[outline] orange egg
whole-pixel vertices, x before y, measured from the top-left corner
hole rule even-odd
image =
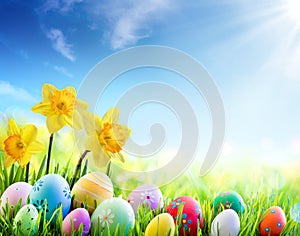
[[[101,202],[105,200],[113,197],[113,186],[111,181],[108,176],[101,172],[93,172],[88,174],[87,174],[80,178],[75,184],[72,190],[72,195],[74,195],[73,208],[83,207],[84,205],[91,215],[95,209]]]
[[[283,229],[286,224],[286,217],[284,212],[280,207],[276,206],[272,206],[263,213],[259,227],[259,234],[262,236],[279,236],[281,233]]]

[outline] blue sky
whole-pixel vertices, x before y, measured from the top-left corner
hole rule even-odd
[[[143,0],[139,1],[127,0],[122,1],[110,0],[99,1],[95,0],[58,0],[38,1],[6,0],[0,2],[0,111],[4,113],[13,111],[24,112],[41,99],[41,88],[44,83],[51,83],[60,88],[70,85],[78,88],[86,75],[99,61],[112,54],[129,47],[140,45],[163,45],[182,50],[198,60],[208,71],[214,79],[224,100],[227,120],[226,131],[226,143],[223,155],[237,155],[250,149],[260,156],[278,156],[283,159],[287,156],[297,157],[300,153],[300,111],[299,106],[300,92],[300,19],[297,15],[300,5],[297,0],[261,0],[251,1],[225,0],[199,1]],[[200,122],[203,128],[203,136],[209,138],[209,113],[204,108],[204,103],[200,101],[198,105]],[[127,89],[127,85],[122,84],[104,98],[105,108],[115,105],[112,95]],[[187,85],[179,85],[190,100],[194,100],[192,88]],[[153,71],[149,75],[167,76],[161,80],[168,81],[167,75]],[[142,73],[132,73],[133,77],[140,77],[143,81]],[[141,132],[135,132],[139,135],[134,137],[143,139]],[[150,112],[146,113],[148,118],[154,108],[149,107]],[[145,119],[150,123],[155,117]],[[167,112],[163,117],[169,116]]]

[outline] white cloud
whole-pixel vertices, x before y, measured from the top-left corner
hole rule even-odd
[[[149,37],[151,30],[151,25],[162,17],[164,13],[171,9],[171,4],[174,5],[174,3],[169,0],[147,0],[135,1],[129,0],[120,2],[118,1],[111,1],[108,6],[104,9],[106,13],[106,17],[110,23],[110,28],[106,34],[110,40],[111,46],[113,49],[117,49],[125,47],[125,46],[135,44],[139,40],[143,38]]]
[[[53,68],[57,71],[68,77],[73,78],[73,74],[69,72],[66,68],[59,66],[54,66]]]
[[[42,7],[41,10],[45,12],[52,11],[58,11],[62,13],[66,13],[67,12],[72,11],[75,4],[78,3],[82,2],[84,0],[47,0]]]
[[[31,94],[22,88],[16,87],[5,81],[1,81],[0,79],[0,96],[8,96],[10,100],[11,99],[14,99],[19,101],[30,102],[35,102],[36,100]]]
[[[52,45],[55,50],[60,53],[65,57],[71,61],[75,61],[76,59],[76,57],[74,55],[71,44],[67,43],[64,35],[61,30],[57,29],[52,29],[47,32],[46,31],[46,36],[52,41]]]

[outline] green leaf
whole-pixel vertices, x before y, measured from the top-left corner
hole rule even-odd
[[[13,182],[14,178],[14,174],[15,164],[13,164],[10,168],[9,183],[10,184],[15,183]]]
[[[14,177],[13,181],[14,183],[16,182],[20,182],[24,180],[24,168],[23,168],[20,166],[18,166],[18,168]]]
[[[45,167],[46,161],[47,156],[45,155],[41,164],[37,175],[35,179],[37,180],[41,178]]]

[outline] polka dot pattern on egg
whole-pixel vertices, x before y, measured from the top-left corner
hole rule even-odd
[[[261,221],[259,227],[259,232],[260,236],[276,236],[280,235],[286,223],[286,219],[284,211],[279,207],[277,206],[273,206],[268,209],[262,214]]]

